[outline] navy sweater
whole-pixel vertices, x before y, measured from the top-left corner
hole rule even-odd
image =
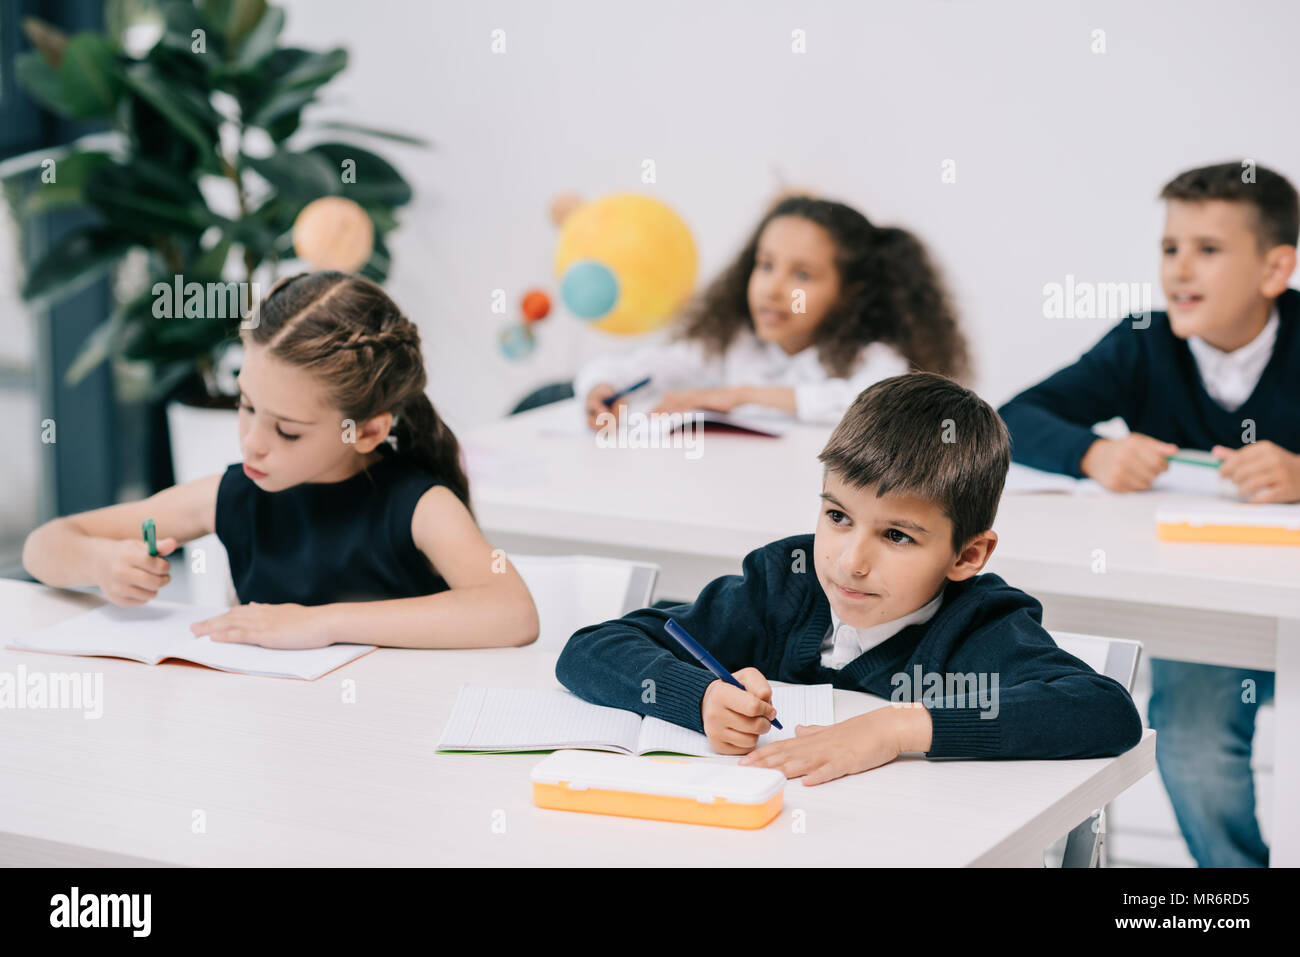
[[[1141,720],[1126,688],[1058,648],[1041,625],[1041,605],[991,573],[947,584],[940,608],[928,622],[908,626],[837,671],[820,665],[820,647],[831,621],[830,606],[811,566],[812,534],[780,540],[749,553],[739,576],[724,576],[707,585],[694,603],[666,609],[648,608],[575,632],[558,658],[555,675],[565,686],[588,701],[653,716],[702,732],[701,702],[706,688],[715,678],[664,632],[663,623],[672,616],[731,672],[753,665],[768,678],[793,683],[827,683],[889,699],[925,701],[918,686],[912,695],[895,697],[894,675],[922,673],[950,674],[998,673],[997,716],[985,718],[969,697],[964,708],[950,698],[929,706],[934,733],[928,758],[1080,758],[1116,755],[1136,745],[1142,734]],[[794,572],[801,549],[807,570]],[[653,702],[642,701],[648,687],[653,687]]]
[[[1013,459],[1027,466],[1082,477],[1081,459],[1096,437],[1090,426],[1120,415],[1131,430],[1187,448],[1208,450],[1216,444],[1236,449],[1243,445],[1244,419],[1255,423],[1255,441],[1269,440],[1291,452],[1300,452],[1300,291],[1290,288],[1278,297],[1279,326],[1273,352],[1253,393],[1241,407],[1229,413],[1207,394],[1187,342],[1174,335],[1165,312],[1152,312],[1149,328],[1134,328],[1134,318],[1126,318],[1077,361],[1008,401],[999,411],[1011,434]]]

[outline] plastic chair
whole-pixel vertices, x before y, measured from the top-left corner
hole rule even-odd
[[[558,652],[573,633],[585,626],[621,617],[629,612],[649,605],[660,569],[658,565],[613,558],[579,555],[570,556],[510,555],[510,559],[529,588],[538,610],[540,630],[536,646],[552,648]]]
[[[1131,691],[1142,649],[1139,641],[1051,631],[1052,638],[1061,649],[1087,663],[1096,671],[1119,682],[1127,690]],[[1071,830],[1066,837],[1061,864],[1063,868],[1083,868],[1104,866],[1104,841],[1106,810],[1103,806],[1092,816]]]

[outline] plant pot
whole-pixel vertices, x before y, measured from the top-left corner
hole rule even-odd
[[[232,407],[203,407],[178,399],[167,402],[166,411],[176,485],[182,484],[211,475],[224,473],[228,466],[243,460],[238,435],[238,412]],[[200,605],[225,606],[236,604],[227,553],[214,533],[185,545],[184,572],[190,587],[189,601]]]
[[[179,399],[173,399],[167,403],[167,419],[172,455],[172,461],[176,484],[182,484],[211,475],[224,473],[229,465],[242,461],[238,432],[238,414],[236,409],[229,407],[201,407]]]

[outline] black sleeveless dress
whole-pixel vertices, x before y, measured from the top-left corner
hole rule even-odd
[[[383,459],[353,476],[336,483],[306,483],[278,492],[263,492],[243,471],[242,463],[230,465],[220,482],[216,504],[215,531],[227,551],[236,592],[241,602],[320,604],[413,597],[449,590],[446,581],[433,570],[412,539],[411,524],[417,501],[430,488],[444,483],[398,455],[390,445],[379,445]]]

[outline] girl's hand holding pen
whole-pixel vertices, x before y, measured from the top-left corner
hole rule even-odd
[[[704,732],[714,750],[722,754],[745,754],[755,749],[759,736],[769,730],[777,713],[771,702],[772,688],[760,671],[752,666],[733,673],[733,677],[743,685],[743,689],[718,679],[707,685],[701,705]]]
[[[602,422],[599,421],[599,416],[604,413],[612,414],[621,417],[627,410],[627,401],[621,399],[615,402],[612,407],[606,404],[605,400],[612,396],[616,395],[618,390],[612,385],[607,383],[601,383],[592,388],[585,400],[585,409],[588,427],[594,430],[601,428]]]
[[[164,556],[174,551],[178,544],[175,538],[167,538],[157,542],[157,555],[150,555],[149,546],[140,539],[117,540],[113,539],[99,539],[95,545],[99,550],[94,583],[111,603],[121,606],[142,605],[155,598],[158,591],[170,582],[170,565]]]

